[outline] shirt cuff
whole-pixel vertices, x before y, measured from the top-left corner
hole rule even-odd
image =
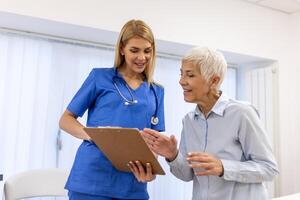
[[[176,157],[173,161],[170,162],[166,159],[167,162],[170,167],[172,167],[179,166],[180,164],[185,162],[186,160],[184,156],[182,155],[180,151],[179,151]]]
[[[226,179],[224,180],[232,181],[245,182],[247,181],[245,176],[238,172],[240,172],[239,166],[237,165],[235,161],[229,160],[225,160],[221,159],[221,161],[223,165],[224,172],[222,178]]]

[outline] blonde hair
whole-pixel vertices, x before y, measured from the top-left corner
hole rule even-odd
[[[186,62],[190,62],[194,64],[199,68],[200,72],[200,73],[206,81],[208,81],[215,75],[219,76],[220,80],[218,84],[218,88],[220,86],[225,76],[227,69],[227,63],[222,53],[213,49],[206,47],[195,47],[191,49],[187,52],[187,53],[182,59],[182,63]]]
[[[123,65],[125,61],[124,55],[121,55],[121,48],[125,46],[128,40],[136,36],[143,38],[150,42],[152,46],[152,54],[151,58],[144,71],[144,74],[146,78],[148,83],[152,83],[153,81],[153,77],[155,62],[156,53],[156,49],[154,37],[151,29],[146,23],[141,20],[133,20],[135,19],[128,21],[122,28],[117,41],[115,49],[115,57],[114,66],[117,68]]]

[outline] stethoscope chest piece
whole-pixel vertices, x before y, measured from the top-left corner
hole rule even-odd
[[[160,122],[159,121],[158,117],[156,117],[152,116],[151,119],[151,123],[152,125],[156,125]]]

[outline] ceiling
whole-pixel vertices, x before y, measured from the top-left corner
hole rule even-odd
[[[300,0],[241,0],[247,2],[252,3],[259,6],[265,7],[285,13],[290,14],[300,12]]]

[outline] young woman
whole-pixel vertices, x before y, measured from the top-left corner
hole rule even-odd
[[[159,131],[164,131],[165,127],[164,122],[164,107],[163,103],[164,95],[164,89],[153,82],[153,77],[155,58],[155,44],[153,34],[149,26],[140,20],[130,20],[123,27],[120,33],[118,41],[116,45],[115,66],[111,68],[96,68],[92,70],[87,78],[68,106],[60,120],[60,127],[67,132],[76,137],[83,140],[77,152],[73,166],[65,188],[69,190],[69,197],[71,200],[84,199],[102,200],[129,199],[149,199],[146,182],[153,180],[155,177],[151,171],[151,166],[147,164],[146,172],[139,162],[135,163],[130,163],[130,167],[134,173],[130,173],[118,171],[92,141],[83,129],[83,125],[78,122],[77,117],[81,117],[88,109],[88,117],[86,126],[90,127],[107,126],[114,126],[139,129],[150,128]]]

